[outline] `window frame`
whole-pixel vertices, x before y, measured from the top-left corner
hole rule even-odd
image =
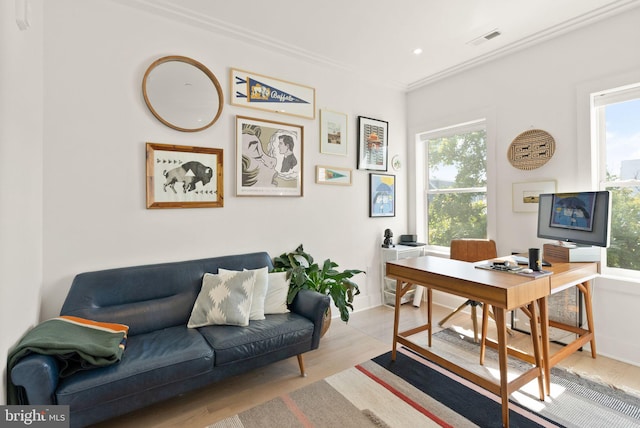
[[[423,171],[422,180],[416,181],[421,183],[422,204],[420,205],[422,210],[422,216],[427,253],[428,252],[439,254],[449,254],[449,246],[430,245],[428,241],[429,240],[428,217],[428,201],[430,195],[439,195],[453,193],[459,194],[464,193],[484,193],[486,202],[487,215],[486,234],[488,238],[490,236],[491,222],[490,223],[489,182],[490,178],[489,169],[490,149],[488,123],[488,118],[482,118],[459,123],[430,130],[416,133],[416,141],[418,148],[417,153],[422,154],[416,157],[422,161],[418,163],[418,168]],[[434,190],[429,189],[429,178],[428,167],[429,163],[428,154],[428,140],[458,134],[482,130],[485,132],[485,148],[487,184],[482,187],[440,189]]]
[[[590,93],[589,99],[591,130],[591,164],[595,167],[592,171],[592,180],[597,183],[598,190],[606,190],[612,187],[623,188],[640,187],[640,180],[627,180],[607,181],[607,150],[606,127],[606,114],[605,110],[607,105],[640,99],[640,82],[632,84],[621,86]],[[601,254],[600,271],[603,276],[640,280],[640,272],[632,269],[607,267],[607,248],[601,248]]]

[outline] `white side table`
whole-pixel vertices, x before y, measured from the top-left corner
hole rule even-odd
[[[390,261],[423,256],[425,252],[425,246],[412,246],[396,245],[393,247],[387,248],[381,247],[381,285],[382,303],[387,306],[392,307],[395,305],[395,300],[396,280],[386,277],[386,263]],[[401,304],[412,301],[414,306],[419,307],[421,303],[424,287],[420,286],[416,286],[402,297]]]

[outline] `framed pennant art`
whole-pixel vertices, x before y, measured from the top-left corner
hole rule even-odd
[[[311,119],[315,119],[315,89],[311,87],[247,71],[232,68],[230,77],[231,93],[231,104],[238,106],[279,113]]]

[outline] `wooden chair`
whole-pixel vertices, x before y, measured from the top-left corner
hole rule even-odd
[[[497,257],[497,251],[495,241],[486,239],[455,239],[450,241],[450,258],[452,259],[470,262],[475,262],[483,260],[492,259]],[[469,306],[471,307],[471,315],[474,331],[474,341],[478,343],[478,333],[477,310],[478,305],[481,309],[484,303],[472,300],[467,300],[456,309],[444,318],[438,323],[440,327],[456,314]],[[492,312],[488,310],[488,315],[494,318]]]

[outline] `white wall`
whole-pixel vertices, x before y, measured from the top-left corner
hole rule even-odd
[[[401,232],[406,226],[406,178],[399,177],[398,216],[388,219],[368,218],[368,171],[356,171],[356,126],[358,114],[390,121],[390,151],[405,156],[405,94],[395,89],[386,89],[363,82],[357,76],[261,50],[209,32],[110,1],[62,0],[45,4],[45,42],[44,235],[43,319],[57,314],[74,275],[89,270],[264,250],[275,256],[301,245],[321,261],[329,256],[342,267],[372,271],[371,275],[357,277],[363,292],[354,305],[360,309],[379,303],[377,257],[385,227]],[[309,120],[226,105],[218,122],[205,131],[193,133],[178,132],[163,125],[150,114],[142,98],[141,83],[146,68],[157,58],[170,54],[189,56],[205,64],[217,76],[229,100],[229,67],[239,68],[316,87],[317,106],[349,114],[348,157],[320,154],[318,120]],[[304,197],[235,197],[235,118],[236,114],[304,125]],[[224,148],[224,208],[145,210],[145,142]],[[317,164],[354,168],[354,185],[349,187],[317,185],[314,176]]]
[[[604,89],[602,82],[640,81],[640,56],[635,54],[640,36],[640,9],[636,8],[623,14],[505,57],[414,91],[408,95],[408,135],[410,158],[415,151],[414,135],[419,132],[476,118],[477,111],[486,111],[494,124],[493,144],[495,169],[489,172],[489,179],[493,178],[496,191],[488,204],[499,226],[489,234],[497,242],[499,253],[504,254],[544,244],[536,236],[536,213],[516,213],[512,211],[512,183],[556,179],[559,192],[589,188],[589,173],[584,170],[583,154],[590,149],[587,109],[578,105],[578,100],[584,100],[584,87]],[[635,336],[633,314],[640,303],[639,283],[600,279],[596,281],[594,306],[598,352],[640,365],[640,344],[625,339]],[[517,134],[532,128],[544,129],[556,140],[556,153],[547,164],[537,170],[523,171],[512,167],[506,156],[508,147]],[[410,212],[416,208],[410,202]],[[410,227],[416,221],[412,217]]]
[[[42,70],[42,26],[40,1],[33,4],[29,15],[31,28],[21,32],[16,24],[14,2],[2,1],[0,5],[0,180],[2,187],[0,194],[0,377],[3,386],[0,391],[0,404],[5,403],[6,362],[8,349],[13,346],[26,330],[37,323],[40,307],[40,289],[42,281]]]

